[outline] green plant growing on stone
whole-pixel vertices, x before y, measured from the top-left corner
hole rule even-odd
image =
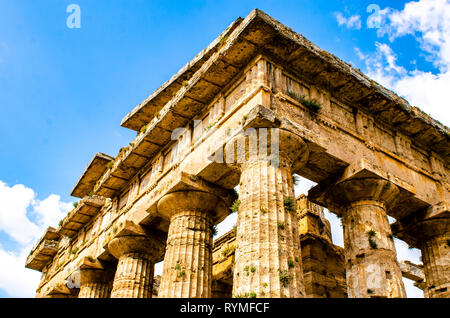
[[[370,248],[373,249],[377,249],[377,243],[373,240],[375,239],[373,239],[376,234],[377,233],[373,230],[370,230],[368,233],[369,238],[368,239]]]
[[[278,227],[280,230],[284,230],[285,228],[285,223],[281,221],[278,222]]]
[[[117,226],[114,226],[112,230],[113,234],[115,234],[116,233],[118,229]]]
[[[78,202],[74,202],[73,205],[74,208],[78,208],[77,207],[79,203]]]
[[[232,246],[227,246],[226,248],[222,250],[222,254],[224,257],[231,253],[233,250],[234,252],[234,248],[230,247]]]
[[[289,259],[288,262],[288,267],[290,268],[294,268],[295,264],[293,260],[291,259]]]
[[[231,209],[232,213],[238,212],[239,207],[240,203],[240,200],[238,199],[236,199],[233,203],[230,209]]]
[[[87,258],[89,262],[94,262],[94,258],[92,256],[88,256]]]
[[[260,294],[261,296],[265,296],[265,292],[263,291],[261,291]]]
[[[287,212],[295,212],[295,202],[294,198],[293,198],[289,196],[289,197],[284,198],[284,207]]]
[[[253,274],[256,270],[257,269],[253,266],[251,266],[250,270]]]
[[[287,270],[280,270],[279,268],[279,278],[281,283],[283,287],[286,287],[289,283],[292,277],[291,276],[288,272]]]
[[[115,162],[111,161],[107,164],[107,168],[109,169],[112,169],[114,163]]]
[[[63,222],[63,220],[60,220],[58,224],[60,225],[58,226],[62,226]]]
[[[76,254],[78,251],[79,250],[78,247],[76,247],[72,249],[71,254]]]
[[[181,266],[179,262],[178,261],[174,268],[176,270],[180,270],[181,268]]]
[[[299,176],[297,175],[293,175],[293,183],[295,186],[299,184],[300,180]]]
[[[215,225],[211,225],[210,228],[212,235],[215,236],[217,235],[217,226]]]
[[[255,292],[251,292],[249,296],[249,298],[256,298],[256,296],[257,296]]]
[[[295,262],[299,263],[297,262],[299,262],[299,258],[297,257],[295,257]]]
[[[268,287],[268,283],[266,281],[263,285],[264,288],[267,288]]]
[[[290,91],[288,91],[287,94],[289,96],[298,102],[302,104],[306,107],[312,111],[316,113],[317,112],[322,108],[322,106],[317,100],[313,99],[308,99],[304,96],[306,95],[300,95],[294,92]]]
[[[183,277],[185,275],[185,271],[183,270],[182,270],[178,273],[178,277]]]

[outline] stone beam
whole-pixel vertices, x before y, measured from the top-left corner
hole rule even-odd
[[[72,196],[82,198],[86,196],[92,192],[97,181],[104,173],[107,169],[108,164],[114,160],[114,158],[105,154],[101,153],[97,153],[88,165],[80,178],[74,187],[71,193]]]
[[[400,263],[399,261],[400,268],[402,272],[403,277],[414,281],[415,282],[423,282],[425,279],[425,277],[423,269],[423,265],[418,265],[413,263],[409,261],[401,261]]]

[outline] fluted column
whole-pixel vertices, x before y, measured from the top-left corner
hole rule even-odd
[[[424,267],[426,294],[431,298],[450,298],[450,218],[445,218],[435,219],[427,222],[423,222],[416,227],[418,231],[417,236],[423,237],[422,244],[420,247],[422,252],[422,259]]]
[[[342,220],[344,236],[347,282],[348,296],[352,298],[359,298],[382,297],[395,298],[406,297],[401,271],[397,261],[395,248],[390,225],[386,213],[388,207],[399,194],[399,189],[389,181],[373,178],[365,178],[344,181],[336,187],[334,196],[346,202],[342,210]]]
[[[167,194],[158,202],[158,212],[166,216],[170,219],[163,270],[158,297],[163,298],[186,298],[198,297],[207,298],[211,297],[212,279],[212,231],[214,211],[220,199],[216,196],[210,193],[195,191],[184,191]]]
[[[85,268],[87,269],[81,269],[80,286],[79,298],[109,298],[111,294],[112,285],[114,277],[114,271],[110,270]]]
[[[160,242],[147,236],[123,236],[112,239],[108,245],[108,248],[112,255],[119,259],[114,279],[113,287],[111,293],[111,298],[150,298],[152,294],[152,290],[154,267],[156,257],[160,252],[162,246]]]
[[[305,297],[303,278],[302,263],[292,173],[292,167],[295,162],[303,161],[307,155],[306,145],[298,135],[280,129],[275,132],[277,137],[276,141],[271,135],[271,141],[266,144],[272,146],[274,142],[278,143],[278,153],[271,153],[268,160],[262,142],[266,143],[259,130],[258,151],[247,149],[245,161],[240,166],[241,171],[239,197],[240,203],[238,212],[235,259],[233,282],[233,297]],[[247,141],[244,142],[237,140],[238,144],[251,144]],[[244,136],[238,138],[248,138]]]

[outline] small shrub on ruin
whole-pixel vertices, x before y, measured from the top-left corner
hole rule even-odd
[[[233,213],[238,212],[239,206],[240,204],[240,200],[238,199],[236,199],[233,203],[231,207],[232,208],[230,208]]]
[[[317,100],[313,99],[308,99],[304,96],[306,95],[300,95],[294,92],[290,91],[288,91],[287,94],[289,96],[309,109],[315,113],[319,111],[322,107],[322,106]]]
[[[217,226],[215,225],[211,225],[210,229],[213,236],[216,236],[217,234]]]
[[[295,265],[294,261],[291,259],[289,259],[288,262],[288,266],[289,268],[293,268]]]
[[[284,200],[284,207],[286,211],[291,212],[295,212],[295,202],[294,198],[290,197],[286,197]]]
[[[279,270],[279,278],[281,283],[283,287],[286,287],[289,283],[292,277],[291,276],[288,272],[287,270]]]

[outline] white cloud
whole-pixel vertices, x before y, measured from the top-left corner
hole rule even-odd
[[[25,268],[24,265],[29,252],[33,246],[29,245],[22,248],[19,252],[7,251],[0,245],[0,289],[4,290],[12,297],[35,297],[35,291],[39,283],[41,276],[39,272]]]
[[[28,243],[38,235],[40,230],[38,225],[30,221],[27,216],[27,208],[33,203],[34,197],[34,191],[22,185],[16,185],[12,187],[8,187],[6,184],[0,181],[0,202],[3,202],[0,206],[0,230],[2,230],[14,240],[23,245]]]
[[[448,105],[450,81],[450,0],[422,0],[407,3],[402,11],[387,8],[380,11],[382,23],[377,33],[380,38],[387,34],[390,42],[394,42],[397,38],[409,35],[419,42],[422,53],[426,55],[426,60],[432,63],[437,70],[433,72],[416,69],[409,71],[404,67],[398,64],[396,54],[387,43],[375,42],[376,50],[373,54],[364,54],[357,47],[355,50],[360,59],[365,61],[367,74],[383,85],[393,90],[406,99],[413,105],[419,108],[444,124],[449,126],[450,120],[450,109]],[[415,61],[412,65],[416,65]]]
[[[59,220],[63,218],[72,207],[72,203],[65,203],[60,201],[60,197],[53,194],[41,201],[36,198],[36,194],[33,190],[22,185],[15,185],[11,187],[0,181],[0,220],[0,230],[20,246],[15,250],[9,250],[4,246],[0,245],[0,289],[4,289],[11,297],[33,297],[40,278],[40,273],[24,267],[26,259],[33,246],[42,235],[48,226],[56,227]]]
[[[360,15],[354,15],[347,18],[340,12],[335,12],[335,17],[337,21],[339,26],[343,26],[343,25],[350,29],[361,29],[361,19]]]

